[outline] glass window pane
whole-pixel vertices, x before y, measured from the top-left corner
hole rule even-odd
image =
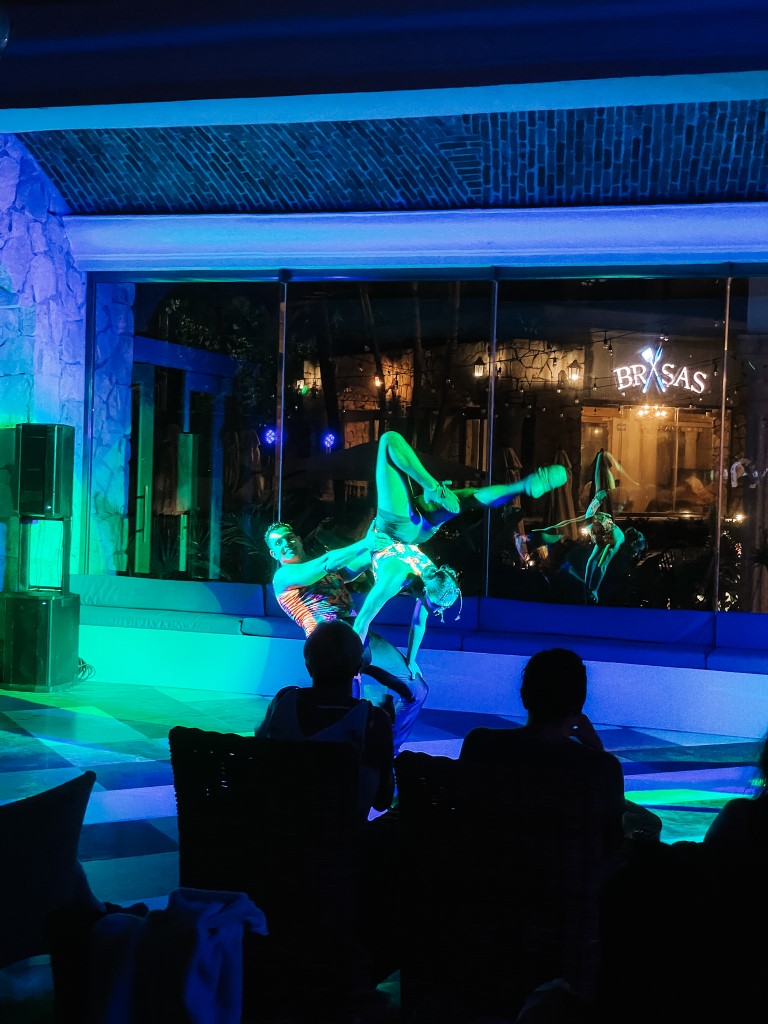
[[[493,513],[490,593],[502,596],[567,603],[616,604],[677,608],[711,607],[720,452],[726,282],[714,279],[633,279],[504,282],[501,286],[497,334],[496,435],[506,463],[523,476],[547,464],[562,463],[570,473],[567,485],[539,498],[525,498],[521,504],[522,519],[515,523],[509,509]]]
[[[431,474],[458,487],[481,482],[486,468],[488,388],[488,342],[491,323],[491,286],[489,282],[443,281],[348,281],[290,284],[288,290],[284,456],[282,514],[313,547],[341,545],[364,534],[375,512],[376,442],[385,429],[399,431],[418,452]],[[483,584],[483,509],[479,506],[443,528],[423,548],[435,562],[449,564],[460,572],[464,593],[479,594]]]
[[[768,365],[764,354],[768,333],[768,278],[735,279],[731,286],[726,392],[730,429],[726,435],[724,487],[719,558],[719,609],[725,611],[768,611],[768,523],[766,519],[765,482],[768,463]]]
[[[95,477],[108,460],[108,451],[118,437],[126,447],[125,473],[111,472],[94,503],[90,571],[114,571],[165,578],[265,581],[272,572],[262,541],[264,529],[273,520],[276,497],[274,450],[276,417],[279,287],[276,283],[224,283],[136,284],[133,306],[134,332],[115,346],[108,316],[102,316],[96,339],[95,406],[105,431],[94,443]],[[104,310],[114,299],[112,286],[99,285]]]

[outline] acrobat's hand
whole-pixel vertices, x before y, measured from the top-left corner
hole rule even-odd
[[[361,673],[357,673],[353,678],[352,687],[352,696],[356,699],[360,699],[362,695],[362,680]]]
[[[422,677],[422,673],[418,664],[415,659],[408,662],[408,667],[410,674],[410,678],[414,679],[418,677]]]
[[[454,514],[458,513],[460,509],[459,501],[455,494],[449,490],[449,485],[453,482],[449,480],[447,481],[437,482],[433,488],[425,489],[424,494],[425,500],[430,503],[436,503],[447,511]]]
[[[596,514],[601,504],[607,497],[607,491],[603,489],[597,491],[591,502],[589,504],[585,513],[585,518],[591,518]]]

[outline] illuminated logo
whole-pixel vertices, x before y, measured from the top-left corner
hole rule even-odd
[[[670,388],[680,388],[699,394],[704,393],[708,375],[701,371],[692,371],[686,366],[678,367],[673,363],[664,361],[662,345],[658,345],[655,349],[650,346],[643,349],[639,354],[644,363],[635,363],[613,368],[617,388],[622,391],[640,386],[643,394],[648,394],[653,385],[663,395]]]

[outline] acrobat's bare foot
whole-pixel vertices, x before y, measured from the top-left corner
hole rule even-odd
[[[438,505],[447,511],[455,514],[459,512],[460,508],[459,500],[453,492],[447,488],[451,481],[443,481],[437,483],[435,487],[424,490],[424,500],[428,503],[433,503]]]
[[[559,464],[546,467],[541,467],[523,480],[525,493],[531,497],[538,498],[565,484],[568,478],[566,468]]]

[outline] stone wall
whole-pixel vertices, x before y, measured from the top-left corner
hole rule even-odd
[[[95,287],[95,338],[93,409],[93,457],[91,475],[91,514],[87,571],[94,573],[119,571],[127,569],[128,470],[130,453],[131,415],[131,386],[133,359],[133,312],[134,286],[127,284],[100,284]]]
[[[15,136],[0,135],[0,573],[4,589],[14,589],[16,576],[16,521],[12,515],[11,485],[14,459],[14,425],[21,422],[71,423],[76,429],[73,498],[73,537],[71,571],[112,572],[126,568],[129,444],[131,420],[131,381],[133,350],[133,285],[100,284],[94,287],[93,384],[91,429],[93,442],[90,467],[84,464],[83,443],[90,365],[85,326],[86,276],[77,269],[60,216],[69,212],[54,186]],[[60,530],[39,531],[40,542],[33,549],[32,585],[56,585],[51,573],[60,575]],[[91,518],[86,532],[80,507],[89,471],[91,479]]]
[[[10,512],[14,425],[21,422],[64,423],[76,427],[73,502],[73,569],[77,568],[79,552],[80,509],[84,396],[84,359],[86,279],[76,268],[60,216],[68,211],[54,186],[14,136],[0,134],[0,424],[3,434],[0,450],[0,553],[4,589],[13,589],[15,576],[15,522]],[[38,573],[60,561],[60,550],[47,552],[35,549]],[[31,582],[38,580],[33,564]],[[51,539],[60,535],[50,531]]]

